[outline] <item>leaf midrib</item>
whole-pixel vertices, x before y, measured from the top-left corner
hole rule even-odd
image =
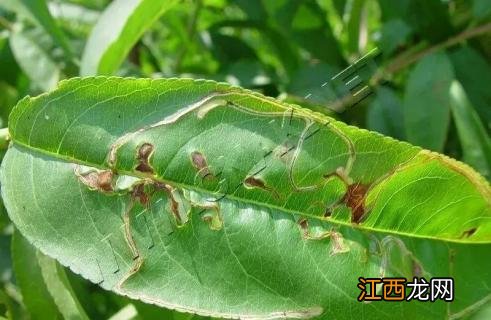
[[[440,241],[444,243],[457,243],[469,245],[485,245],[491,242],[479,241],[468,242],[457,239],[443,239],[435,237],[412,234],[398,231],[385,230],[363,226],[337,220],[328,220],[316,215],[300,212],[272,204],[268,204],[250,199],[243,198],[230,194],[225,194],[226,198],[242,203],[252,204],[261,207],[265,207],[278,210],[290,214],[300,216],[351,228],[359,230],[379,233],[383,233],[412,238],[428,239],[434,241]],[[70,163],[88,166],[101,170],[110,170],[110,168],[97,164],[92,163],[65,155],[38,148],[13,139],[11,143],[19,145],[24,148],[30,150],[49,156],[55,159],[61,160]],[[178,187],[202,193],[216,195],[210,191],[194,185],[189,185],[165,179],[161,177],[147,175],[132,171],[122,170],[117,169],[117,173],[141,179],[150,178],[159,182],[166,183]]]

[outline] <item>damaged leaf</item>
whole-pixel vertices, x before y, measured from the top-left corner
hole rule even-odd
[[[392,319],[396,313],[415,319],[465,317],[489,299],[491,283],[491,188],[485,179],[465,164],[436,153],[368,131],[349,126],[320,114],[221,83],[180,79],[124,79],[113,76],[65,80],[52,92],[20,101],[10,116],[11,145],[3,161],[1,173],[2,195],[10,217],[22,234],[40,250],[105,289],[163,307],[208,316],[251,319],[294,318],[349,319],[363,314],[363,318]],[[454,303],[358,303],[358,277],[391,277],[453,277],[458,286]],[[125,121],[117,121],[123,113]]]

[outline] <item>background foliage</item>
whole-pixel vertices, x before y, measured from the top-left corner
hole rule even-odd
[[[25,95],[35,95],[55,87],[59,80],[76,76],[103,74],[142,77],[192,77],[226,81],[325,113],[351,124],[380,132],[461,159],[475,168],[489,179],[491,174],[491,89],[491,2],[487,0],[367,0],[268,1],[264,0],[189,0],[185,1],[121,0],[1,0],[0,5],[0,125],[6,128],[10,109]],[[156,318],[189,319],[193,316],[163,310],[126,299],[104,291],[66,270],[51,259],[39,253],[12,228],[4,209],[0,214],[0,317],[20,319],[59,318],[88,319],[151,319]],[[374,63],[357,72],[373,93],[358,104],[351,98],[345,85],[330,80],[333,76],[376,47],[381,51]],[[491,311],[486,308],[476,315],[485,318]]]

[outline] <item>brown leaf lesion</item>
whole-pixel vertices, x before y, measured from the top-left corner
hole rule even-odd
[[[110,170],[101,170],[91,169],[88,171],[83,172],[80,166],[76,164],[74,172],[80,182],[86,186],[91,190],[99,191],[105,193],[110,193],[114,191],[114,186],[115,174]]]
[[[211,172],[207,162],[206,158],[202,153],[198,151],[195,151],[191,153],[191,161],[194,168],[198,171],[198,175],[203,179],[210,180],[214,178],[214,176]]]
[[[349,252],[350,248],[340,232],[337,231],[332,228],[327,230],[323,228],[315,230],[309,226],[309,221],[305,218],[300,218],[297,222],[302,235],[302,238],[306,240],[318,240],[329,239],[330,243],[330,256],[338,254]]]
[[[255,188],[256,188],[272,193],[272,194],[276,199],[280,199],[281,197],[277,190],[272,187],[268,186],[263,179],[252,176],[249,176],[244,179],[243,183],[245,187],[250,189]]]
[[[351,213],[351,222],[358,224],[365,218],[367,211],[365,204],[366,197],[371,185],[367,184],[363,184],[359,182],[354,182],[350,177],[346,175],[343,168],[338,168],[335,172],[328,174],[324,175],[324,178],[329,179],[333,177],[339,178],[346,186],[346,190],[342,198],[332,205],[327,207],[324,213],[324,217],[329,218],[332,214],[333,210],[337,208],[339,205],[343,204],[350,209]]]
[[[150,164],[150,159],[154,151],[154,145],[149,143],[143,143],[137,150],[137,155],[136,157],[137,161],[137,165],[134,170],[144,173],[154,174],[154,169]]]

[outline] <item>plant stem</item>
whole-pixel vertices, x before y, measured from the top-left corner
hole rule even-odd
[[[412,55],[408,56],[404,52],[394,59],[379,75],[374,78],[374,83],[378,83],[381,79],[382,73],[387,74],[392,74],[397,72],[403,69],[416,62],[425,56],[443,49],[453,46],[471,38],[491,31],[491,22],[486,24],[470,29],[465,30],[457,35],[443,42],[417,52]]]

